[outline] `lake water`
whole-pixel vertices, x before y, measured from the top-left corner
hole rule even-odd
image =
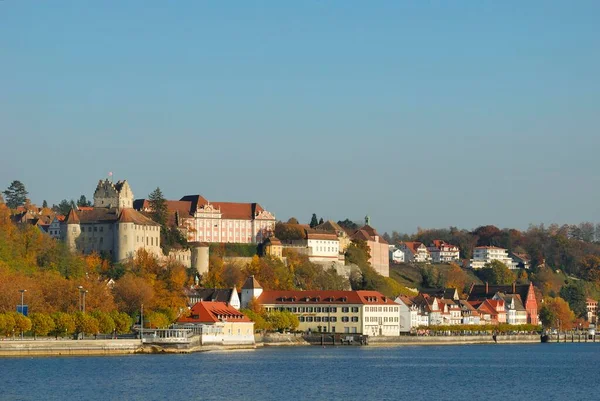
[[[559,344],[388,347],[327,347],[267,348],[249,351],[199,353],[183,355],[144,355],[92,357],[0,358],[0,400],[205,400],[504,400],[548,401],[553,400],[600,400],[600,343],[574,344]]]

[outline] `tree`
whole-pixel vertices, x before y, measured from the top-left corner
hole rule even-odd
[[[76,207],[74,207],[74,202],[72,201],[73,200],[69,201],[67,199],[63,199],[57,206],[53,206],[53,208],[58,214],[67,215],[71,209],[76,209]]]
[[[19,333],[25,332],[31,330],[32,324],[31,320],[30,318],[25,316],[20,313],[15,312],[11,312],[15,322],[15,331]]]
[[[142,304],[149,304],[152,300],[154,296],[154,290],[151,284],[141,277],[137,277],[131,273],[126,273],[121,279],[117,281],[114,288],[115,300],[120,310],[130,314],[135,313],[140,310]]]
[[[150,217],[156,222],[162,226],[166,226],[168,215],[168,209],[167,202],[158,186],[153,192],[149,194],[149,205],[151,210]]]
[[[14,180],[7,189],[3,192],[6,198],[5,203],[9,208],[14,209],[21,205],[25,203],[28,193],[23,183],[17,180]]]
[[[352,230],[356,230],[359,228],[358,224],[355,223],[347,218],[346,219],[342,221],[343,220],[338,221],[337,224],[344,228],[346,228]]]
[[[100,333],[109,334],[114,332],[116,325],[112,317],[109,313],[94,311],[91,315],[98,320],[98,332]]]
[[[485,264],[483,268],[479,272],[480,278],[484,281],[488,282],[493,285],[506,285],[511,284],[516,281],[515,274],[503,263],[497,260],[493,260],[490,262]]]
[[[581,276],[585,279],[596,283],[600,283],[600,257],[593,255],[587,255],[580,261]]]
[[[89,335],[94,334],[94,335],[99,333],[99,324],[98,320],[89,314],[80,312],[76,312],[74,315],[75,327],[77,333],[87,334]]]
[[[319,220],[319,225],[324,224],[324,219],[321,217]]]
[[[115,329],[118,334],[122,334],[129,333],[131,329],[132,324],[132,320],[130,316],[123,312],[112,311],[110,314],[115,324]]]
[[[86,196],[82,194],[76,204],[76,206],[81,207],[88,207],[92,206],[92,203],[86,199]]]
[[[345,256],[345,260],[346,264],[355,264],[359,266],[370,266],[369,261],[371,256],[370,253],[370,249],[366,241],[362,240],[352,240],[346,251]]]
[[[569,308],[569,304],[561,298],[545,298],[544,303],[540,311],[540,318],[544,327],[557,327],[560,329],[571,329],[575,320],[575,313]]]
[[[289,224],[293,224],[298,225],[299,223],[299,221],[294,217],[290,217],[292,218],[288,219],[287,223]]]
[[[62,312],[58,312],[51,315],[51,316],[54,321],[54,329],[50,332],[57,337],[60,336],[67,336],[75,332],[76,327],[75,322],[72,316],[68,314]]]
[[[43,208],[47,208],[48,206],[48,204],[46,200],[43,200],[42,206]]]
[[[587,310],[586,297],[584,289],[581,283],[579,282],[563,286],[560,290],[560,297],[567,301],[571,309],[575,313],[577,317],[583,318],[587,318]]]
[[[317,215],[314,212],[313,214],[310,223],[310,227],[313,228],[317,226],[319,224],[318,221]]]
[[[14,317],[11,313],[7,313],[3,314],[0,314],[0,334],[4,335],[5,336],[13,335],[15,331],[16,323]]]
[[[144,323],[145,327],[154,328],[162,328],[166,327],[171,323],[168,317],[164,313],[152,311],[147,314],[144,318]]]
[[[34,335],[34,338],[39,335],[40,336],[44,336],[54,330],[55,326],[54,320],[48,315],[41,313],[31,313],[30,317],[31,321],[32,328],[31,328]]]

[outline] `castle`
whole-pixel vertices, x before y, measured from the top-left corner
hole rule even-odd
[[[208,249],[206,245],[194,243],[189,244],[191,249],[183,249],[170,252],[168,257],[164,255],[160,246],[161,229],[160,225],[142,213],[133,209],[134,196],[130,186],[126,180],[114,183],[106,179],[98,182],[93,198],[94,202],[93,207],[82,207],[77,209],[71,209],[66,217],[60,224],[60,237],[68,246],[71,250],[88,254],[93,252],[110,257],[115,262],[120,262],[132,257],[140,249],[144,249],[150,253],[162,259],[170,258],[178,261],[187,267],[195,267],[200,275],[208,271]]]

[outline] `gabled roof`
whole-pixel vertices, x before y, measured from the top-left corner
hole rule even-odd
[[[248,277],[242,287],[242,289],[262,289],[262,287],[253,275],[249,277]]]
[[[468,298],[470,301],[475,300],[482,300],[492,298],[497,292],[501,292],[505,294],[515,294],[520,296],[521,302],[526,302],[528,293],[529,292],[530,284],[516,285],[487,285],[487,292],[486,289],[486,285],[475,285],[475,284],[471,287]]]
[[[404,244],[407,249],[414,254],[417,254],[418,252],[418,248],[423,245],[421,242],[417,242],[413,241],[414,242],[408,241],[404,242],[399,243],[401,244]]]
[[[198,324],[203,323],[215,323],[223,321],[234,322],[246,322],[251,323],[250,319],[227,303],[223,302],[206,302],[202,301],[195,304],[191,309],[188,315],[178,319],[177,323],[194,323]]]
[[[155,226],[159,226],[159,224],[155,222],[141,213],[133,209],[128,208],[122,209],[118,219],[119,223],[133,223],[138,225]]]
[[[354,232],[351,236],[352,239],[355,239],[369,241],[375,241],[384,244],[388,244],[386,240],[377,232],[375,228],[374,228],[369,225],[365,225],[359,229]]]
[[[204,301],[219,302],[229,302],[235,289],[218,289],[202,288],[199,289],[187,291],[187,296],[190,297],[198,298]]]
[[[319,290],[306,291],[296,290],[290,290],[286,291],[265,291],[258,297],[258,301],[262,304],[335,304],[339,305],[350,304],[381,305],[397,305],[393,300],[376,291],[355,291]]]
[[[347,234],[345,230],[338,224],[332,220],[328,220],[323,223],[315,227],[315,229],[320,230],[334,232],[337,234]]]
[[[71,209],[67,215],[67,216],[64,221],[67,224],[78,224],[81,222],[80,221],[79,217],[74,209]]]

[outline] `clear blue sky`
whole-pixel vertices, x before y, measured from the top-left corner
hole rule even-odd
[[[213,201],[257,201],[282,220],[294,216],[307,222],[313,212],[333,220],[369,216],[380,231],[414,232],[417,226],[473,228],[485,224],[524,228],[530,223],[598,221],[600,190],[599,158],[600,142],[600,1],[300,1],[292,2],[116,1],[43,1],[0,0],[0,188],[5,189],[14,178],[24,182],[34,202],[58,203],[63,198],[91,197],[98,179],[113,171],[116,179],[128,178],[136,197],[144,197],[159,185],[171,200],[196,192]]]

